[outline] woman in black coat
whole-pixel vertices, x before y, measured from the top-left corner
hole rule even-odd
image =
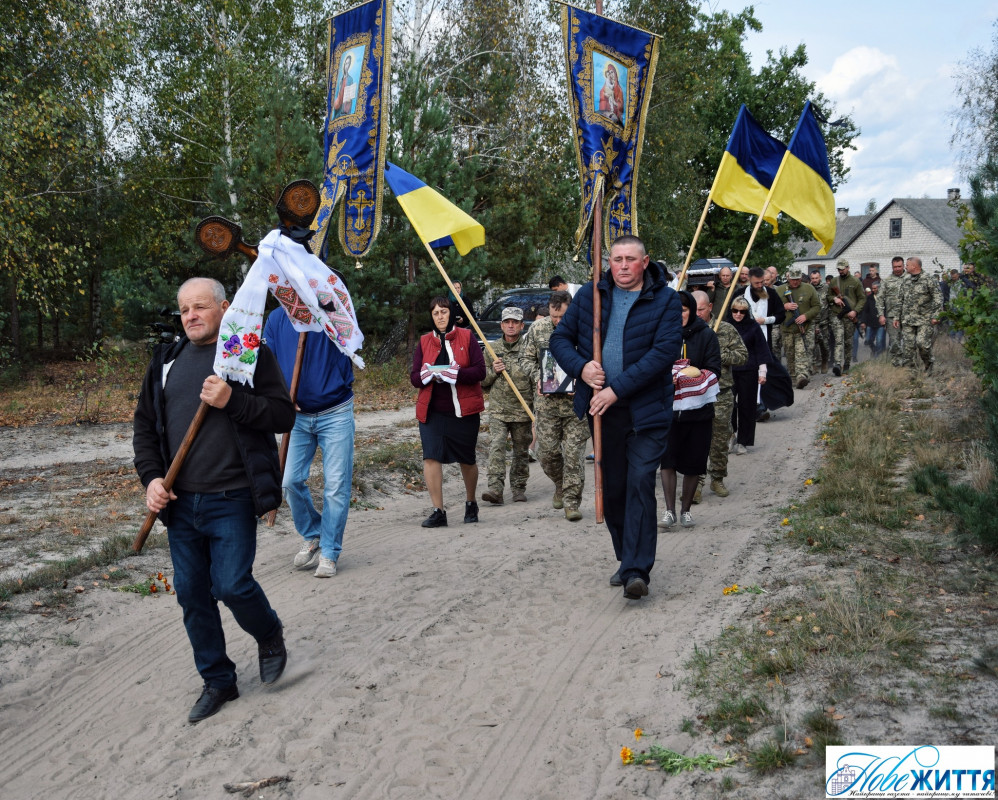
[[[760,325],[750,316],[748,303],[742,296],[732,302],[727,321],[733,325],[742,337],[748,351],[748,360],[740,366],[732,366],[733,388],[735,407],[732,420],[737,442],[734,449],[736,455],[747,454],[747,446],[753,446],[757,414],[758,386],[765,384],[768,366],[773,361],[770,350]]]
[[[683,527],[693,527],[694,523],[690,509],[700,475],[706,473],[713,426],[714,406],[712,402],[697,408],[673,412],[667,447],[660,464],[660,473],[665,497],[666,511],[658,527],[669,528],[678,521],[675,511],[677,480],[677,471],[683,474],[680,514],[679,518]],[[680,358],[689,360],[690,365],[719,376],[721,369],[721,352],[716,333],[697,315],[696,301],[689,292],[682,290],[679,294],[682,305],[683,343]]]

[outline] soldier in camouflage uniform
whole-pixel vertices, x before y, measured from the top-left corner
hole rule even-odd
[[[821,303],[817,293],[810,283],[803,283],[803,273],[794,267],[789,273],[787,286],[783,291],[784,307],[787,313],[783,325],[783,340],[786,356],[788,371],[798,390],[807,386],[811,375],[811,355],[815,349],[814,321],[820,312]]]
[[[858,278],[850,274],[848,259],[839,259],[837,263],[838,275],[829,285],[830,326],[834,341],[833,373],[837,376],[848,372],[851,361],[853,336],[859,314],[866,300],[865,292]]]
[[[520,368],[533,382],[535,425],[538,447],[538,459],[544,472],[555,484],[552,502],[554,509],[564,508],[566,519],[574,522],[582,519],[580,507],[585,475],[583,457],[585,447],[590,435],[587,423],[576,416],[573,409],[574,393],[559,393],[545,394],[541,392],[541,359],[547,352],[547,358],[554,359],[548,350],[551,333],[561,320],[572,299],[568,291],[554,291],[549,299],[549,317],[538,318],[524,337],[520,352]]]
[[[732,389],[733,383],[731,367],[744,364],[748,357],[748,351],[740,335],[732,325],[722,321],[716,332],[720,347],[722,370],[718,376],[719,394],[716,401],[708,463],[708,473],[711,479],[711,490],[720,497],[727,497],[730,493],[723,481],[727,474],[728,455],[731,433],[731,421],[734,404]],[[696,290],[693,294],[697,304],[697,315],[713,327],[712,306],[706,293]],[[700,475],[699,484],[693,498],[695,503],[700,503],[705,477]]]
[[[923,273],[921,258],[909,257],[906,264],[908,276],[902,285],[899,315],[893,324],[902,331],[903,365],[918,370],[916,354],[924,365],[925,373],[931,376],[934,366],[933,346],[936,326],[942,313],[942,297],[937,281]]]
[[[495,505],[502,505],[506,472],[506,439],[512,439],[512,461],[508,472],[513,502],[526,501],[525,489],[529,474],[528,451],[532,437],[532,424],[529,416],[501,373],[508,370],[517,389],[529,405],[532,401],[533,393],[531,380],[521,369],[518,362],[522,342],[523,310],[513,305],[503,309],[501,320],[503,336],[492,345],[498,358],[487,365],[486,376],[482,383],[483,389],[489,389],[489,426],[490,440],[487,471],[488,490],[482,494],[482,499]]]
[[[830,353],[828,293],[828,288],[821,277],[820,272],[815,270],[810,273],[810,283],[819,298],[820,308],[814,324],[815,345],[812,349],[812,373],[827,373]]]
[[[898,367],[902,365],[902,332],[894,323],[899,316],[902,289],[905,281],[904,264],[904,259],[896,255],[892,260],[892,274],[882,279],[880,289],[876,296],[876,303],[880,324],[886,329],[888,340],[888,354],[893,366]]]

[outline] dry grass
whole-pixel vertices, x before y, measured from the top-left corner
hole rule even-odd
[[[763,586],[771,595],[752,600],[752,622],[730,627],[705,647],[696,647],[681,684],[702,701],[700,732],[724,729],[744,743],[746,759],[760,771],[787,767],[785,744],[811,734],[815,753],[852,735],[839,730],[834,704],[875,714],[877,705],[896,709],[912,697],[946,695],[927,723],[942,742],[946,723],[982,725],[982,706],[966,676],[975,670],[974,650],[990,628],[997,577],[994,563],[983,557],[979,547],[962,545],[950,517],[908,487],[910,472],[963,469],[977,486],[987,486],[994,480],[984,447],[969,440],[984,433],[976,403],[981,393],[965,361],[945,364],[942,386],[879,362],[862,365],[822,436],[826,454],[816,487],[788,509],[778,540],[804,547],[806,563],[797,573],[789,569]],[[784,744],[772,741],[770,714],[731,716],[730,710],[778,689],[785,693]]]
[[[57,425],[128,422],[132,419],[149,357],[147,351],[140,345],[122,344],[107,347],[101,356],[90,360],[61,361],[34,365],[13,376],[9,374],[0,386],[0,426]],[[410,385],[407,364],[401,359],[385,365],[373,365],[355,372],[355,403],[358,410],[379,410],[396,409],[414,404],[415,392]]]

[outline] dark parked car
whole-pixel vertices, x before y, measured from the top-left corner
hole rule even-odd
[[[477,320],[482,331],[488,341],[494,341],[501,337],[502,333],[500,325],[502,310],[509,306],[515,306],[524,310],[524,333],[536,318],[547,314],[548,300],[551,294],[551,290],[547,288],[533,288],[527,287],[513,289],[506,291],[487,307]]]

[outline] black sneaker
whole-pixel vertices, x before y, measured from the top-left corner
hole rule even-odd
[[[445,511],[435,507],[429,517],[421,523],[421,526],[426,528],[447,527],[447,516]]]
[[[238,698],[239,694],[236,685],[229,687],[221,688],[209,687],[205,685],[201,695],[192,708],[189,714],[188,721],[193,724],[201,721],[217,713],[226,702]]]
[[[835,376],[841,376],[842,372],[842,369],[839,364],[833,364],[832,371]]]
[[[480,520],[478,518],[479,508],[476,501],[466,501],[464,520],[464,523],[476,523]]]
[[[282,627],[275,636],[258,643],[259,666],[261,683],[270,684],[275,682],[283,672],[287,662],[287,652],[283,636]]]

